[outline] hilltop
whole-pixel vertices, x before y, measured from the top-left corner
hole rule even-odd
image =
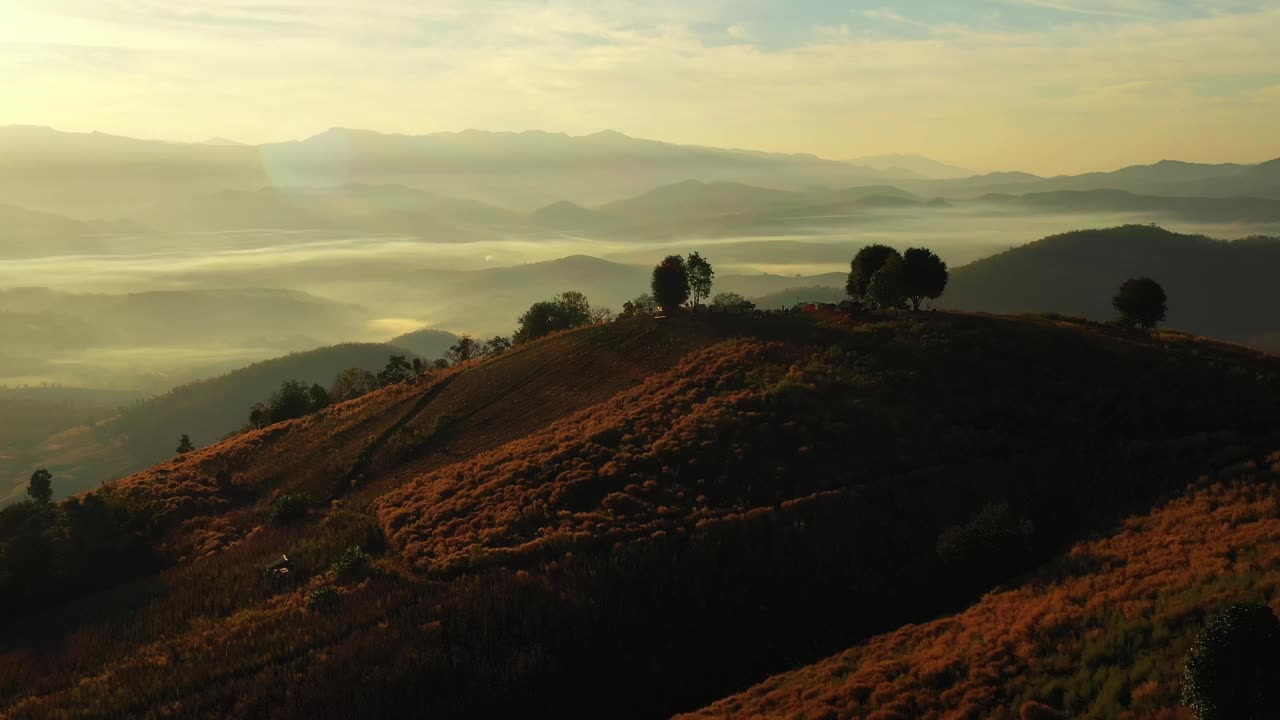
[[[1049,311],[1103,320],[1115,317],[1109,302],[1117,287],[1128,277],[1149,276],[1158,280],[1169,295],[1168,324],[1188,331],[1271,349],[1280,349],[1280,319],[1274,309],[1280,306],[1280,284],[1275,283],[1274,268],[1280,267],[1280,238],[1257,237],[1228,241],[1171,232],[1158,227],[1135,225],[1073,232],[1051,236],[953,270],[943,303],[947,306],[988,312]]]
[[[2,594],[14,619],[61,582],[101,588],[69,602],[39,602],[48,609],[0,634],[0,699],[13,719],[67,713],[310,718],[413,713],[452,717],[538,712],[577,717],[651,717],[694,708],[908,622],[927,621],[1036,566],[1075,540],[1178,490],[1221,460],[1225,442],[1241,452],[1265,446],[1280,423],[1280,362],[1274,357],[1180,335],[1147,336],[1062,321],[934,313],[858,317],[683,317],[622,321],[565,333],[213,445],[125,479],[96,495],[126,519],[144,516],[117,546],[100,545],[93,575],[29,579],[27,596]],[[958,539],[940,556],[938,540],[982,512],[993,513],[1011,537],[994,555]],[[295,525],[270,522],[274,500],[300,491],[315,499]],[[370,552],[373,571],[327,570],[351,544]],[[292,582],[267,577],[261,567],[284,552],[293,560]]]

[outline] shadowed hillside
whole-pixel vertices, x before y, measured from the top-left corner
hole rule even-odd
[[[1168,294],[1168,326],[1275,350],[1280,348],[1280,283],[1275,282],[1275,269],[1280,266],[1280,238],[1248,238],[1228,242],[1170,232],[1157,227],[1132,225],[1116,228],[1080,231],[1052,236],[954,270],[940,305],[987,312],[1049,311],[1107,321],[1117,315],[1109,302],[1122,282],[1130,277],[1149,276],[1157,280]]]
[[[1184,484],[1218,461],[1222,448],[1205,433],[1231,433],[1232,445],[1252,448],[1280,425],[1280,365],[1270,357],[1179,336],[1167,341],[1065,323],[927,313],[845,322],[818,318],[683,317],[618,322],[554,336],[481,362],[440,372],[192,453],[94,493],[126,518],[145,511],[127,558],[104,555],[95,574],[28,582],[57,596],[57,583],[92,582],[103,589],[46,609],[25,625],[6,628],[0,658],[1,699],[14,719],[66,713],[265,717],[431,714],[438,717],[494,716],[528,710],[579,717],[652,717],[695,708],[796,664],[818,659],[872,634],[948,611],[1056,553],[1065,543]],[[938,555],[938,538],[993,503],[1012,535],[993,550],[955,540],[953,553]],[[271,522],[275,499],[300,491],[313,499],[292,526]],[[328,570],[350,544],[370,552],[369,569]],[[283,552],[293,560],[292,582],[272,579],[260,567]],[[9,594],[9,617],[32,611]]]
[[[1275,607],[1280,578],[1275,561],[1280,554],[1280,506],[1275,487],[1280,478],[1280,452],[1239,462],[1201,479],[1183,494],[1148,513],[1132,516],[1106,538],[1082,543],[1015,586],[992,593],[964,612],[882,635],[822,662],[774,677],[749,690],[682,718],[765,718],[769,717],[908,718],[980,717],[1002,720],[1022,718],[1191,718],[1179,701],[1183,657],[1207,616],[1233,603],[1261,601]],[[1208,440],[1229,453],[1233,438]]]

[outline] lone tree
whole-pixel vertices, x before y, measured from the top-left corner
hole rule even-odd
[[[714,271],[710,263],[701,256],[697,251],[689,255],[686,261],[686,268],[690,291],[695,306],[701,299],[709,298],[713,283]]]
[[[481,355],[481,344],[468,335],[463,334],[453,346],[451,346],[447,352],[447,356],[451,363],[456,365],[463,363]]]
[[[851,262],[851,267],[846,286],[846,292],[851,298],[861,299],[866,296],[872,277],[884,264],[888,259],[900,255],[894,248],[884,245],[877,244],[863,247],[856,255]]]
[[[903,255],[903,288],[904,294],[911,304],[913,310],[918,311],[924,299],[936,299],[942,295],[949,278],[947,265],[941,258],[927,248],[909,248]]]
[[[1167,297],[1162,287],[1155,281],[1147,277],[1126,279],[1112,301],[1113,307],[1120,313],[1122,322],[1127,325],[1150,329],[1165,319],[1167,311]]]
[[[902,257],[895,252],[887,258],[880,268],[873,273],[867,287],[864,297],[869,303],[881,309],[896,308],[902,307],[906,299],[905,278],[905,264]]]
[[[52,501],[52,474],[46,469],[38,469],[30,477],[27,493],[37,504],[45,505]]]
[[[390,355],[387,364],[376,376],[378,384],[382,387],[409,382],[413,380],[415,376],[412,364],[404,355]]]
[[[187,433],[183,433],[180,438],[179,444],[176,450],[177,454],[181,455],[189,453],[196,449]]]
[[[1280,622],[1270,608],[1264,604],[1251,603],[1234,605],[1210,618],[1193,643],[1185,659],[1182,686],[1182,702],[1200,720],[1258,720],[1275,717],[1280,703]]]
[[[677,309],[690,297],[690,285],[689,276],[684,259],[678,255],[669,255],[653,269],[651,287],[655,302],[665,311],[669,312]]]

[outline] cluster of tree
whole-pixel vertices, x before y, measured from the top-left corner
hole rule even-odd
[[[0,613],[7,615],[43,606],[49,602],[113,582],[151,567],[154,559],[149,538],[151,514],[149,509],[105,489],[58,503],[53,503],[53,475],[42,468],[30,477],[27,493],[30,499],[0,509]]]
[[[853,259],[846,286],[847,295],[869,306],[880,308],[904,308],[909,303],[913,310],[918,310],[925,299],[936,299],[942,295],[947,285],[949,274],[946,263],[928,248],[909,248],[903,254],[889,246],[877,244],[863,247]]]
[[[535,303],[517,319],[518,327],[510,343],[499,348],[497,352],[503,351],[511,344],[519,344],[542,337],[552,333],[609,321],[615,316],[612,310],[604,307],[593,308],[584,294],[576,291],[566,291],[549,300]]]
[[[296,380],[283,382],[280,389],[265,402],[256,403],[251,409],[248,422],[255,429],[264,427],[280,422],[305,416],[329,406],[332,402],[329,392],[317,383],[308,387],[303,383]]]
[[[444,363],[454,365],[459,365],[474,359],[493,357],[507,351],[512,345],[512,339],[499,335],[483,342],[476,340],[466,333],[459,337],[457,342],[449,348]]]
[[[652,297],[656,305],[666,312],[673,312],[692,298],[695,307],[702,299],[710,297],[714,275],[714,271],[710,263],[697,252],[693,252],[686,258],[676,255],[667,256],[654,268],[651,283]]]
[[[756,309],[756,304],[738,293],[732,292],[722,292],[711,298],[711,307],[727,311],[748,312]]]

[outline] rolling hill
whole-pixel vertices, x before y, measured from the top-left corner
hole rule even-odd
[[[116,542],[77,549],[52,537],[24,547],[31,537],[0,516],[0,537],[15,553],[50,542],[76,568],[94,552],[93,572],[48,575],[49,566],[20,566],[26,594],[1,593],[7,619],[45,606],[38,621],[11,623],[0,633],[0,705],[15,720],[56,714],[344,718],[354,715],[653,717],[695,708],[904,624],[927,621],[976,599],[1089,533],[1184,487],[1222,457],[1225,442],[1243,454],[1273,447],[1280,426],[1280,360],[1247,350],[1175,335],[1139,336],[1097,326],[938,312],[834,318],[679,316],[621,321],[540,339],[504,354],[255,431],[129,476],[73,507],[115,509]],[[938,539],[975,515],[992,512],[1013,538],[997,554],[956,541],[957,553],[939,555]],[[314,500],[290,526],[269,521],[283,493],[308,492]],[[262,572],[283,553],[294,562],[288,581]],[[360,544],[370,555],[367,569],[343,548]]]
[[[1280,583],[1275,560],[1280,551],[1280,524],[1274,487],[1280,479],[1280,451],[1265,457],[1245,458],[1199,480],[1185,492],[1149,512],[1134,515],[1106,537],[1081,543],[1022,581],[988,594],[965,611],[876,637],[821,662],[774,677],[757,686],[680,719],[773,717],[904,718],[982,717],[997,720],[1021,718],[1190,718],[1179,702],[1183,657],[1206,616],[1236,602],[1265,602],[1277,608],[1275,592]],[[1229,455],[1230,437],[1220,449]]]
[[[80,493],[173,456],[179,434],[188,434],[197,446],[208,445],[245,426],[251,405],[265,400],[287,380],[298,380],[308,384],[318,383],[327,388],[341,371],[352,366],[372,371],[382,370],[391,354],[413,355],[409,350],[391,344],[347,344],[301,352],[253,364],[219,376],[178,386],[163,394],[127,404],[119,403],[117,412],[92,424],[66,423],[58,433],[32,441],[15,458],[16,473],[6,478],[6,488],[21,485],[35,468],[46,467],[60,478],[57,497]]]
[[[1161,283],[1169,297],[1168,326],[1274,350],[1280,349],[1280,319],[1274,309],[1280,306],[1280,287],[1274,280],[1274,268],[1280,267],[1280,238],[1249,238],[1226,242],[1201,236],[1178,234],[1154,226],[1136,226],[1078,231],[1049,237],[954,270],[941,304],[950,307],[991,312],[1048,311],[1105,320],[1116,316],[1109,303],[1119,285],[1129,277],[1149,276]]]

